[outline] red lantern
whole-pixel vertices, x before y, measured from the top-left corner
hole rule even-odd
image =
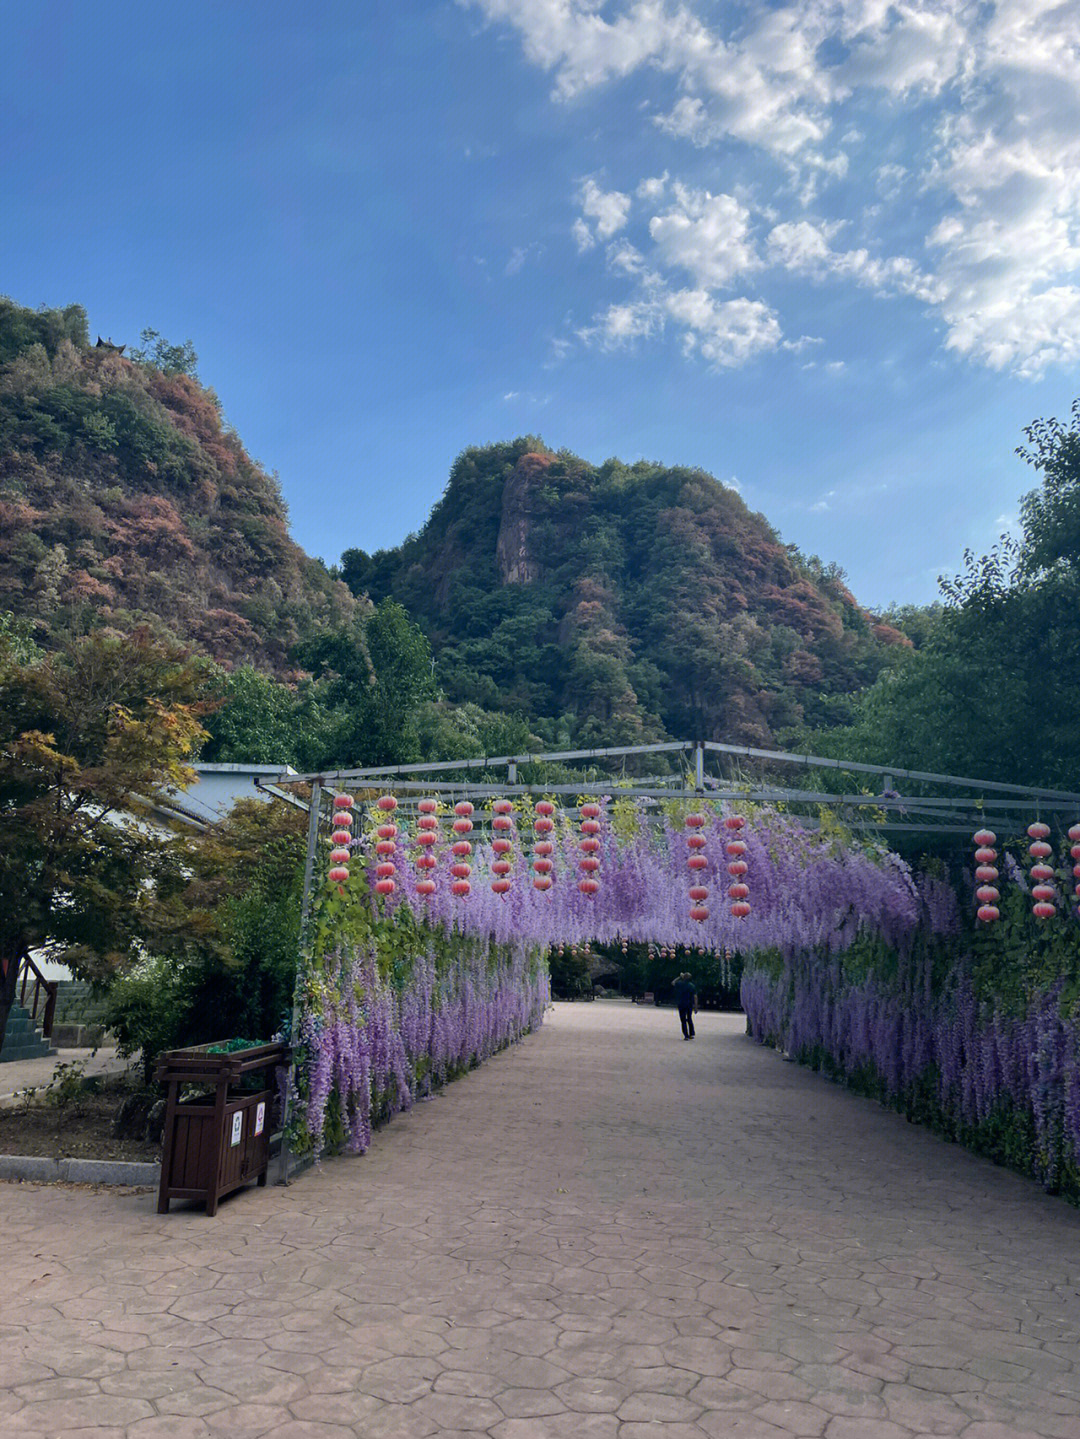
[[[458,862],[451,865],[451,874],[458,879],[467,879],[471,873],[471,866],[463,862]]]
[[[509,880],[505,878],[497,878],[492,881],[491,886],[492,890],[498,894],[504,894],[510,889],[511,885]]]
[[[592,897],[598,891],[599,885],[595,879],[587,877],[579,881],[578,887],[580,892],[584,895]]]
[[[688,815],[685,821],[687,827],[694,829],[703,827],[705,823],[705,815],[696,812]]]
[[[390,823],[381,824],[377,827],[376,834],[380,840],[391,840],[397,837],[398,831],[396,824]]]
[[[1040,901],[1033,905],[1033,914],[1040,919],[1047,919],[1054,916],[1056,912],[1054,904],[1044,901]]]
[[[416,859],[417,867],[421,870],[431,870],[435,868],[437,864],[437,860],[435,855],[428,853],[423,853]]]
[[[472,831],[473,827],[472,821],[465,817],[459,817],[453,821],[452,826],[453,832],[460,835],[464,835],[468,834]]]
[[[699,834],[690,834],[687,838],[687,844],[690,850],[701,850],[705,848],[707,841],[706,836]]]
[[[397,799],[391,795],[384,795],[377,800],[377,808],[386,813],[391,813],[396,810],[398,803]]]
[[[1034,840],[1041,840],[1046,838],[1050,833],[1050,826],[1041,822],[1035,822],[1028,826],[1027,833],[1030,838]]]
[[[468,879],[460,878],[455,880],[452,885],[452,892],[455,896],[463,898],[468,896],[471,891],[471,886]]]
[[[438,803],[436,799],[432,798],[422,798],[418,803],[418,812],[424,815],[434,815],[437,811]]]
[[[600,806],[592,802],[581,804],[580,809],[583,819],[597,819],[601,813]]]
[[[552,882],[550,877],[546,874],[540,873],[533,879],[533,885],[535,889],[542,892],[550,889]]]
[[[534,854],[541,856],[548,856],[552,854],[554,849],[552,841],[542,840],[536,842],[534,846]]]
[[[496,838],[493,842],[492,848],[494,853],[498,855],[503,855],[510,852],[512,848],[512,842],[505,838]]]
[[[335,883],[342,884],[349,879],[349,870],[343,866],[339,865],[330,869],[329,874],[330,880]]]
[[[552,861],[544,857],[537,857],[533,863],[533,867],[537,874],[545,875],[549,874],[552,868]]]
[[[731,914],[737,918],[744,918],[750,914],[751,908],[749,904],[744,899],[731,904]]]
[[[500,877],[506,876],[510,872],[511,866],[509,862],[505,860],[495,860],[491,866],[493,874]]]
[[[1033,887],[1031,892],[1034,899],[1038,901],[1042,901],[1051,902],[1056,898],[1056,893],[1053,887],[1045,884],[1038,884]]]
[[[428,830],[418,832],[416,839],[421,846],[429,846],[435,844],[438,839],[438,833]]]
[[[724,821],[725,827],[730,830],[741,830],[745,824],[745,817],[738,815],[734,815],[727,817]]]
[[[541,800],[536,803],[535,809],[537,814],[543,817],[549,817],[553,815],[555,807],[553,803],[547,800]]]
[[[504,798],[500,798],[493,802],[493,813],[500,815],[504,815],[512,813],[513,809],[513,802]]]
[[[999,877],[999,873],[996,867],[989,865],[980,865],[975,872],[975,877],[978,882],[994,884]]]
[[[378,878],[388,878],[394,875],[396,871],[396,866],[390,862],[384,862],[377,865],[376,870],[376,874]]]
[[[981,906],[977,911],[977,918],[984,923],[989,923],[998,920],[1000,916],[999,910],[991,904]]]
[[[333,865],[347,864],[350,858],[350,852],[347,848],[337,847],[331,850],[330,858]]]
[[[348,831],[339,829],[334,831],[331,837],[332,843],[336,846],[346,846],[350,844],[352,839],[352,834]]]
[[[700,885],[693,885],[689,890],[689,896],[692,901],[699,902],[706,900],[708,896],[708,889]]]
[[[352,829],[354,822],[354,817],[349,811],[336,811],[333,815],[332,821],[335,826],[344,829]]]
[[[580,841],[580,849],[586,853],[595,853],[599,851],[600,845],[600,841],[596,838],[592,836],[588,836]]]
[[[996,837],[995,833],[986,829],[981,829],[974,834],[974,843],[980,847],[993,847],[996,843]]]
[[[709,918],[709,911],[704,905],[694,905],[690,911],[690,918],[698,922],[703,922]]]
[[[999,900],[1000,896],[998,889],[992,885],[982,885],[976,891],[976,897],[981,904],[991,904],[995,903]]]
[[[334,810],[351,810],[354,806],[354,800],[352,796],[346,793],[336,794],[333,800],[333,806]]]
[[[376,893],[383,896],[393,893],[396,887],[394,879],[389,878],[377,880],[375,887]]]
[[[437,830],[439,823],[438,818],[434,815],[425,813],[421,815],[418,821],[418,827],[421,832],[433,832]]]
[[[749,894],[749,889],[747,885],[743,883],[735,883],[728,886],[728,895],[733,900],[745,900]]]
[[[474,806],[468,800],[463,800],[456,803],[454,807],[454,813],[460,817],[467,817],[472,815],[474,811]]]
[[[1028,846],[1030,855],[1036,859],[1043,859],[1048,857],[1053,854],[1052,846],[1043,840],[1038,840]]]
[[[997,853],[996,849],[985,847],[981,847],[975,851],[975,858],[978,863],[983,864],[993,863],[997,857]]]
[[[416,889],[417,893],[426,898],[433,894],[436,888],[435,881],[425,878],[416,882]]]
[[[726,843],[725,847],[726,853],[730,856],[735,857],[739,857],[745,854],[747,850],[746,842],[741,840],[733,840]]]
[[[534,826],[536,833],[541,835],[551,833],[554,827],[554,822],[551,818],[544,816],[540,816],[535,822]]]
[[[586,819],[582,821],[580,828],[583,835],[594,836],[600,833],[600,825],[598,820],[592,819]]]
[[[512,820],[508,815],[498,814],[493,817],[492,826],[495,831],[504,833],[512,829]]]
[[[1040,862],[1035,864],[1031,868],[1031,874],[1032,878],[1041,883],[1051,881],[1054,877],[1054,870],[1049,866]]]
[[[466,840],[458,840],[451,846],[452,852],[456,857],[463,858],[469,856],[472,852],[472,843]]]
[[[379,840],[375,847],[377,855],[382,856],[387,856],[394,853],[396,846],[391,840]]]
[[[692,854],[687,861],[689,868],[694,871],[700,871],[706,869],[708,865],[708,860],[704,855],[698,854]]]
[[[594,856],[586,856],[579,861],[580,869],[587,873],[594,873],[600,869],[600,861]]]
[[[729,863],[727,867],[729,874],[735,877],[740,877],[745,875],[748,870],[748,866],[746,862],[742,860],[737,860]]]

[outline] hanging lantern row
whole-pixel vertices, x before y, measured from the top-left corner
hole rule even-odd
[[[328,878],[339,886],[339,893],[344,893],[344,885],[350,877],[347,865],[350,855],[351,832],[354,820],[351,812],[354,804],[352,797],[347,794],[337,794],[333,801],[333,823],[331,859],[331,866]]]
[[[536,890],[543,892],[551,889],[551,879],[553,844],[550,837],[554,827],[554,805],[549,800],[539,800],[535,807],[537,817],[534,822],[534,830],[538,838],[534,841],[532,866],[534,873],[533,885]]]
[[[984,923],[993,923],[1001,916],[996,904],[1001,896],[996,885],[999,875],[995,862],[997,858],[996,835],[987,829],[981,829],[973,836],[976,847],[975,857],[977,864],[975,875],[978,885],[976,896],[978,901],[977,918]]]
[[[494,877],[491,883],[492,890],[497,894],[505,894],[511,887],[509,876],[511,869],[511,863],[508,857],[512,851],[512,841],[513,823],[512,816],[513,806],[511,800],[499,799],[494,802],[492,826],[495,833],[492,847],[496,857],[491,866]]]
[[[468,837],[474,828],[471,816],[475,809],[470,801],[459,801],[454,807],[455,818],[451,827],[455,838],[451,846],[451,851],[454,861],[451,865],[451,874],[453,878],[451,889],[455,896],[465,899],[471,891],[470,877],[472,868],[471,864],[472,844]]]
[[[1031,868],[1033,905],[1032,912],[1037,918],[1046,919],[1053,917],[1056,912],[1056,892],[1052,884],[1054,869],[1044,861],[1053,855],[1052,846],[1046,841],[1051,828],[1043,822],[1035,822],[1028,826],[1027,833],[1032,842],[1029,846],[1029,853],[1033,861]]]
[[[416,890],[426,901],[435,892],[436,886],[431,874],[437,864],[434,848],[441,836],[439,822],[437,816],[437,801],[432,798],[423,798],[418,803],[418,818],[416,839],[422,850],[415,861],[421,877],[416,881]]]
[[[397,807],[397,799],[391,795],[383,795],[375,803],[381,817],[376,830],[377,841],[375,846],[377,858],[375,892],[382,896],[390,896],[396,889],[396,865],[392,858],[396,850],[397,826],[391,818]]]
[[[737,918],[745,918],[751,913],[751,907],[748,902],[749,888],[744,879],[749,868],[744,857],[747,851],[747,844],[737,835],[745,826],[745,819],[738,815],[732,815],[724,820],[725,828],[733,832],[734,837],[728,840],[725,847],[729,859],[728,870],[733,882],[728,887],[728,894],[731,901],[731,914]]]
[[[688,866],[691,871],[691,885],[689,889],[689,895],[691,902],[690,917],[697,922],[703,922],[710,916],[705,902],[708,898],[709,890],[701,881],[700,872],[706,868],[708,862],[703,852],[706,842],[705,836],[700,831],[705,823],[705,815],[695,812],[688,815],[685,821],[687,828],[691,831],[687,838],[688,854]]]
[[[599,816],[601,812],[599,804],[587,802],[580,806],[581,819],[580,828],[582,836],[579,843],[580,852],[579,867],[582,873],[578,886],[579,892],[588,897],[595,895],[599,888],[599,883],[594,877],[600,866],[598,855],[600,847],[599,833],[600,829]]]
[[[1068,837],[1071,843],[1070,853],[1073,860],[1072,875],[1077,882],[1075,886],[1075,894],[1080,900],[1080,824],[1074,824],[1068,831]]]

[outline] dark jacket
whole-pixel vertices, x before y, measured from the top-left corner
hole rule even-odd
[[[676,1004],[680,1010],[694,1008],[696,999],[696,988],[691,980],[677,982],[674,986],[674,995]]]

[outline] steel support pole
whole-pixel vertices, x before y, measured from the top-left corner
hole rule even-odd
[[[281,1166],[278,1183],[287,1185],[289,1164],[288,1129],[291,1117],[292,1092],[294,1087],[300,986],[304,976],[304,963],[307,950],[308,927],[310,916],[312,888],[321,814],[322,787],[317,780],[312,786],[309,808],[309,818],[303,887],[297,971],[294,987],[290,1029],[290,1057],[282,1120]]]

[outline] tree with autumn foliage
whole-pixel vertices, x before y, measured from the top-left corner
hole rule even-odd
[[[46,655],[35,648],[26,633],[9,619],[0,626],[0,1041],[13,1000],[20,964],[32,950],[44,949],[83,977],[100,982],[117,975],[157,943],[171,944],[189,922],[184,895],[190,881],[175,842],[165,829],[146,823],[169,789],[186,787],[195,777],[187,762],[205,736],[200,720],[207,707],[202,697],[207,662],[181,646],[153,639],[145,629],[123,637],[99,631]]]

